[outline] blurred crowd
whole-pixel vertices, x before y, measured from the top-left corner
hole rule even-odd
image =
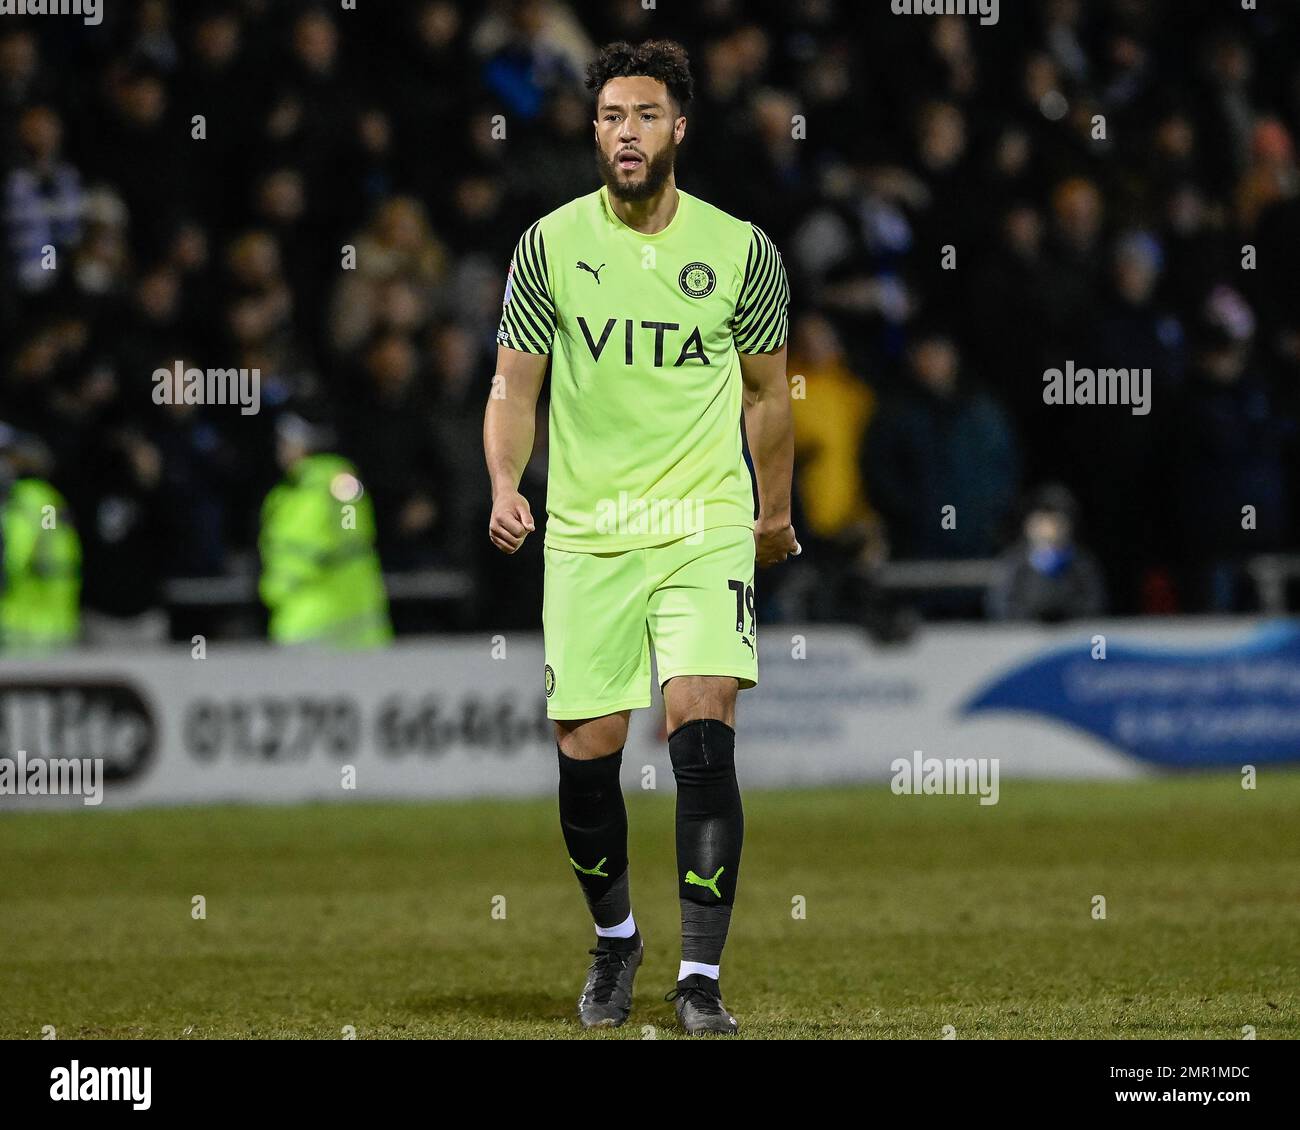
[[[0,170],[4,231],[0,421],[40,440],[81,537],[84,606],[107,617],[138,617],[162,606],[165,579],[246,573],[255,568],[259,507],[278,477],[274,430],[282,412],[327,422],[373,501],[379,557],[386,572],[451,567],[471,574],[479,597],[455,612],[455,624],[534,624],[539,616],[540,544],[506,562],[488,545],[480,434],[506,266],[519,232],[541,214],[598,186],[583,68],[599,42],[676,37],[691,51],[698,87],[677,169],[681,187],[763,227],[783,252],[793,294],[790,372],[798,375],[796,519],[806,558],[767,587],[768,615],[842,620],[879,601],[869,578],[883,560],[1001,558],[1001,580],[986,594],[918,596],[928,614],[1055,618],[1078,614],[1250,609],[1255,598],[1244,569],[1250,555],[1295,549],[1300,515],[1296,424],[1300,403],[1300,312],[1291,278],[1300,237],[1300,8],[1160,0],[1042,0],[988,28],[972,17],[894,17],[888,4],[827,0],[565,3],[560,0],[418,0],[380,7],[263,0],[123,0],[95,28],[54,16],[0,20]],[[1067,364],[1152,370],[1151,408],[1045,405],[1042,373]],[[184,366],[261,370],[261,410],[153,402],[154,370]],[[541,512],[546,450],[544,428],[522,490]]]

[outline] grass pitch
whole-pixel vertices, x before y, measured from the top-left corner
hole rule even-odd
[[[359,1038],[673,1038],[673,1007],[661,999],[674,982],[678,952],[671,791],[651,796],[629,790],[633,900],[648,945],[632,1017],[624,1029],[583,1035],[573,1013],[592,941],[590,923],[560,839],[553,801],[21,813],[0,816],[0,1038],[37,1038],[51,1024],[60,1038],[340,1038],[349,1024]],[[748,1038],[939,1038],[950,1024],[958,1038],[1240,1038],[1246,1024],[1262,1039],[1300,1038],[1300,773],[1264,770],[1254,791],[1243,791],[1236,775],[1205,775],[1120,784],[1002,782],[1000,804],[981,808],[973,797],[899,797],[882,788],[746,795],[747,832],[738,906],[723,970],[725,996]],[[206,919],[191,916],[196,894],[206,899]],[[1093,917],[1096,895],[1106,898],[1104,921]],[[804,898],[807,917],[794,917],[796,895]]]

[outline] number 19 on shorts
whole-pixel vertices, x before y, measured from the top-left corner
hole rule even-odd
[[[732,578],[727,582],[728,588],[734,592],[736,614],[735,629],[746,643],[753,649],[752,641],[756,635],[755,612],[755,601],[754,586]],[[748,630],[746,633],[746,615],[748,619]]]

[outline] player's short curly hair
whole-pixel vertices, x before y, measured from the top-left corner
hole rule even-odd
[[[634,76],[646,76],[662,82],[677,105],[680,114],[693,97],[693,84],[687,52],[680,43],[670,40],[650,40],[635,46],[625,41],[613,42],[602,47],[597,56],[587,67],[586,86],[593,94],[598,93],[606,83],[615,78]]]

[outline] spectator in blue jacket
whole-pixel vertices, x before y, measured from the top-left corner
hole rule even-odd
[[[868,492],[885,519],[892,555],[896,558],[992,558],[1002,544],[1003,530],[1017,496],[1018,460],[1013,437],[1003,411],[991,397],[966,382],[956,346],[944,329],[930,328],[915,335],[908,352],[910,379],[904,391],[886,400],[869,431],[864,446],[864,474]]]

